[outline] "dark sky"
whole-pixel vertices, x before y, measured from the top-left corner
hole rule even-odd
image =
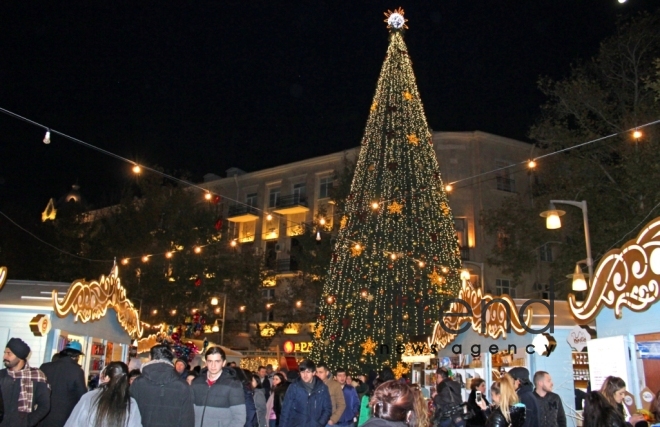
[[[629,0],[623,5],[614,0],[420,0],[399,2],[368,0],[336,1],[315,0],[137,1],[7,1],[0,3],[0,106],[77,138],[148,165],[160,164],[169,171],[188,170],[196,181],[209,171],[221,175],[231,165],[252,171],[358,146],[388,42],[383,11],[403,6],[410,27],[405,36],[430,126],[436,131],[483,131],[523,140],[544,99],[535,86],[539,75],[566,76],[571,62],[594,55],[602,38],[612,33],[617,15],[655,8],[658,0]],[[35,206],[35,218],[51,196],[60,197],[78,180],[87,199],[98,206],[110,201],[131,177],[130,166],[54,135],[50,145],[42,144],[43,130],[0,114],[0,210],[9,205]]]

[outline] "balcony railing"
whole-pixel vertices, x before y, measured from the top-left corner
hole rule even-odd
[[[298,269],[298,263],[296,259],[294,258],[286,258],[284,259],[278,259],[276,263],[276,271],[279,272],[284,272],[297,271]]]
[[[498,176],[497,178],[496,176],[497,189],[502,191],[511,192],[515,192],[515,180],[510,178],[507,178],[502,176]]]
[[[470,259],[470,248],[468,247],[462,247],[460,248],[460,252],[461,260],[464,261],[469,261]]]
[[[307,196],[299,194],[291,194],[293,195],[284,196],[277,199],[276,208],[286,208],[296,206],[307,206]]]
[[[253,215],[258,216],[258,211],[256,207],[251,206],[243,204],[229,205],[228,216],[229,217],[241,216],[249,214]]]

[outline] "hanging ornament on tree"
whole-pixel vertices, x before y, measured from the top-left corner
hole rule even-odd
[[[221,217],[217,219],[214,225],[214,228],[218,231],[220,231],[223,225],[223,221],[222,217]]]

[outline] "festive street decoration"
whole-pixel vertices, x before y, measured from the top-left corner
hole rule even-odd
[[[126,296],[126,291],[121,284],[118,274],[118,266],[114,265],[109,276],[101,276],[100,280],[88,282],[80,279],[73,282],[60,303],[57,291],[53,291],[52,296],[55,313],[60,317],[65,317],[70,313],[74,314],[74,321],[80,321],[84,323],[100,319],[106,314],[108,308],[114,309],[120,324],[132,337],[140,337],[142,333],[142,325],[139,318],[139,314],[130,300]]]
[[[7,277],[7,268],[3,266],[1,267],[0,268],[0,290],[2,289],[6,281]]]
[[[397,362],[397,363],[396,367],[392,369],[396,379],[399,379],[404,375],[408,374],[411,370],[405,365],[401,362]]]
[[[629,241],[619,249],[614,249],[605,254],[594,271],[594,276],[584,301],[578,301],[573,293],[568,295],[569,308],[573,316],[582,324],[586,324],[594,320],[603,307],[612,308],[617,319],[623,317],[623,307],[635,312],[641,312],[646,310],[660,299],[660,290],[658,280],[660,273],[660,216],[646,225],[639,233],[636,238]]]
[[[433,146],[419,143],[432,139],[401,30],[407,28],[402,8],[386,13],[391,38],[367,121],[351,189],[347,199],[323,292],[311,360],[325,360],[332,369],[342,367],[348,370],[365,372],[385,366],[395,367],[402,357],[394,349],[397,343],[411,342],[411,338],[430,334],[433,321],[439,318],[439,307],[460,289],[459,270],[461,266],[460,253],[452,216]],[[334,297],[332,303],[325,299],[329,294]]]

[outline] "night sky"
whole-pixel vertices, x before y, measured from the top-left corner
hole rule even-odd
[[[629,0],[623,5],[614,0],[418,0],[411,2],[360,0],[331,2],[320,0],[290,1],[237,0],[221,1],[70,1],[4,1],[0,5],[0,107],[141,163],[162,166],[169,172],[189,171],[196,182],[206,173],[222,174],[231,166],[253,171],[359,146],[388,41],[383,11],[403,6],[410,28],[405,35],[430,127],[440,131],[482,131],[524,140],[544,100],[536,85],[540,74],[558,78],[568,75],[571,62],[594,55],[601,40],[612,33],[617,16],[658,7],[658,1]],[[97,207],[113,202],[132,175],[129,165],[54,135],[50,145],[43,144],[44,130],[0,113],[0,210],[17,205],[34,209],[35,221],[50,197],[61,197],[78,181],[87,200]]]

